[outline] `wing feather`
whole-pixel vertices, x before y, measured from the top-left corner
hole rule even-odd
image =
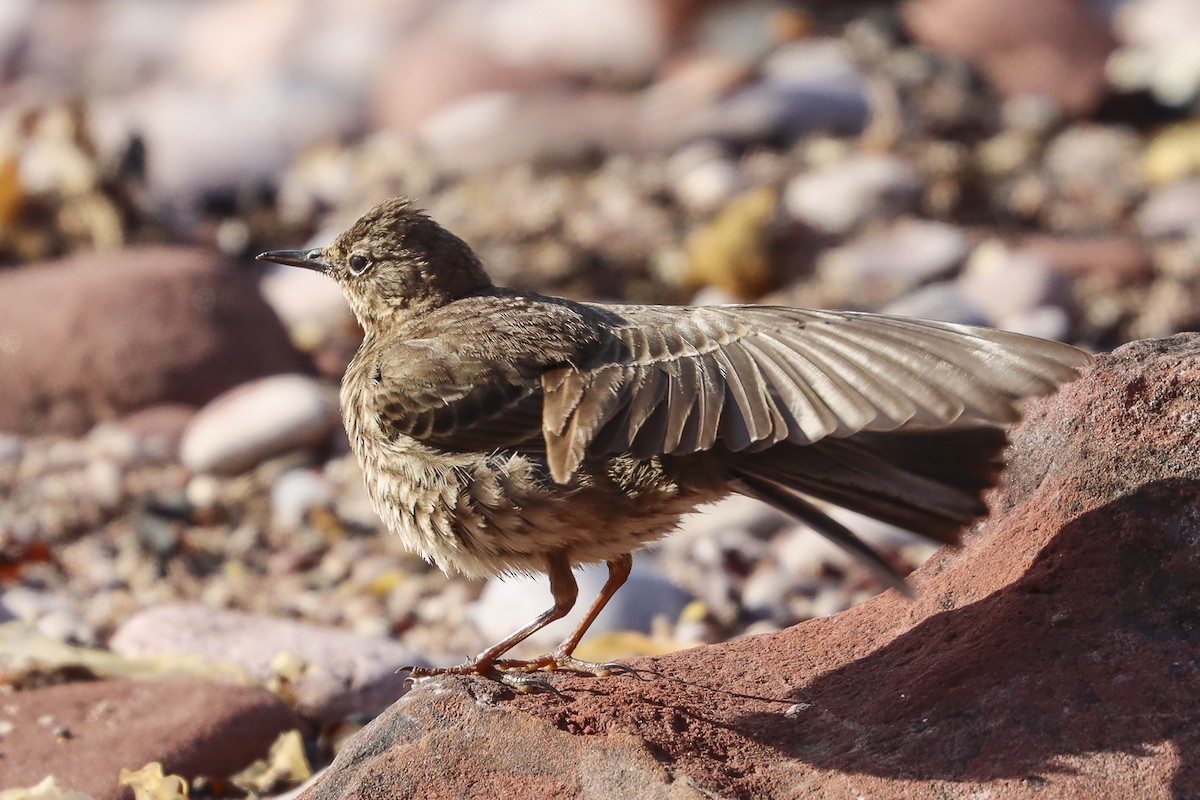
[[[544,381],[546,432],[553,478],[566,481],[583,460],[629,450],[638,456],[693,453],[720,445],[732,451],[754,451],[785,440],[801,445],[867,431],[887,431],[910,425],[950,424],[962,417],[998,422],[1015,420],[1021,398],[1047,392],[1076,374],[1091,358],[1068,345],[983,328],[862,313],[742,306],[679,308],[655,306],[593,306],[608,315],[611,340],[620,344],[606,351],[609,362],[578,366],[579,381]],[[556,398],[558,384],[567,397]]]

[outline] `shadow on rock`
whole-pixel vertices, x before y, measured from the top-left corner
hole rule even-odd
[[[803,762],[820,767],[900,779],[967,781],[1022,778],[1032,789],[1044,784],[1046,775],[1075,773],[1072,756],[1125,759],[1144,756],[1167,745],[1175,749],[1178,766],[1171,781],[1173,797],[1194,797],[1200,790],[1200,480],[1171,479],[1154,482],[1073,520],[1043,548],[1020,579],[977,602],[955,609],[950,594],[941,599],[948,610],[933,616],[870,655],[817,677],[795,694],[798,707],[790,714],[757,714],[744,717],[733,726],[748,737]]]

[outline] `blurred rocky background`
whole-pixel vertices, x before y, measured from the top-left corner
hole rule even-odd
[[[165,765],[128,778],[143,791],[225,797],[279,792],[328,760],[348,734],[404,692],[398,665],[458,661],[539,612],[549,599],[542,581],[448,579],[400,549],[371,512],[336,412],[336,384],[361,335],[338,290],[320,276],[253,262],[261,249],[321,245],[379,199],[407,193],[478,250],[499,283],[584,299],[705,303],[746,301],[883,311],[1002,327],[1100,349],[1195,328],[1200,314],[1200,8],[1193,0],[924,0],[903,2],[743,0],[5,0],[0,6],[0,620],[0,787],[70,787],[97,798],[119,797],[118,769]],[[608,659],[769,631],[842,610],[884,587],[812,533],[752,502],[734,499],[690,520],[639,565],[580,654]],[[920,564],[932,548],[870,521],[843,519],[905,566]],[[261,755],[259,772],[228,778]],[[601,581],[585,572],[584,594]]]

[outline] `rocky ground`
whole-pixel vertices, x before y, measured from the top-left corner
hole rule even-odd
[[[322,244],[380,198],[408,193],[477,249],[499,283],[575,297],[644,302],[762,302],[877,310],[1004,327],[1102,350],[1197,327],[1200,292],[1200,19],[1189,0],[927,0],[841,3],[612,1],[602,13],[584,0],[433,3],[145,0],[8,2],[0,24],[0,500],[0,788],[35,786],[46,776],[95,798],[122,797],[116,775],[159,761],[166,772],[129,778],[167,797],[181,774],[195,797],[278,793],[330,761],[354,731],[405,692],[397,665],[455,662],[533,617],[550,599],[541,581],[449,579],[400,549],[371,512],[336,412],[336,384],[360,334],[338,291],[320,276],[252,262],[261,249]],[[685,522],[680,532],[640,558],[632,578],[585,644],[592,658],[654,656],[828,617],[882,591],[879,581],[809,531],[755,503],[735,498]],[[842,517],[906,568],[920,564],[934,551],[901,531]],[[719,795],[752,795],[770,785],[708,776],[699,785]],[[1161,767],[1166,793],[1200,792],[1194,769]],[[924,777],[986,782],[1008,772],[936,772]],[[855,763],[788,754],[823,770],[858,771]],[[916,613],[888,601],[870,606],[900,617]],[[601,574],[583,574],[582,594],[598,590]],[[262,756],[257,773],[228,778]]]

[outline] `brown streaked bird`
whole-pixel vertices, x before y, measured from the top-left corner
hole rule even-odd
[[[861,558],[898,587],[905,586],[879,555],[812,501],[829,502],[952,544],[963,527],[987,513],[981,494],[997,480],[1007,439],[1002,425],[1018,419],[1020,399],[1051,392],[1090,362],[1088,354],[1068,345],[985,328],[873,314],[760,306],[671,307],[586,303],[495,287],[472,249],[405,199],[378,204],[325,248],[262,253],[258,259],[323,271],[341,286],[366,334],[345,375],[340,396],[344,420],[376,512],[405,545],[442,569],[479,577],[505,573],[546,572],[554,604],[530,623],[458,667],[414,670],[414,678],[441,673],[482,674],[524,689],[543,685],[529,671],[563,669],[601,675],[621,666],[587,663],[572,656],[584,632],[629,575],[633,551],[670,533],[683,513],[734,492],[755,496],[798,518]],[[505,659],[504,654],[540,628],[566,615],[578,599],[573,566],[606,562],[610,577],[581,623],[553,652],[530,660]]]

